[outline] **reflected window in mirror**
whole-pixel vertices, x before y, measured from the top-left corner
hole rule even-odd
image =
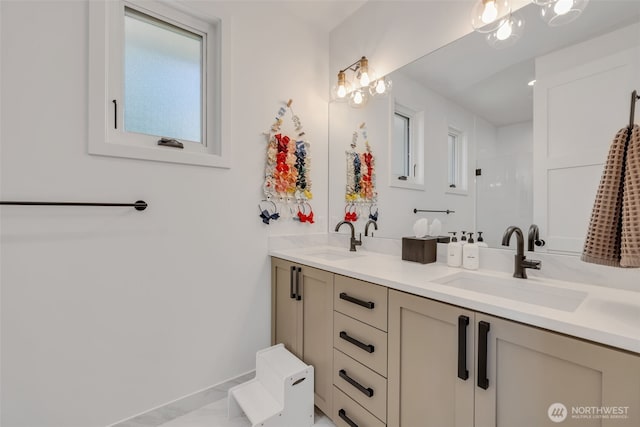
[[[467,194],[468,187],[467,182],[467,147],[465,135],[462,131],[453,127],[449,126],[448,133],[448,168],[447,193]]]
[[[423,171],[422,162],[423,154],[424,116],[423,112],[419,112],[400,104],[395,103],[393,111],[392,124],[393,131],[390,158],[390,185],[396,187],[419,189],[423,189]]]
[[[411,128],[413,124],[411,118],[396,111],[394,114],[394,150],[396,150],[393,157],[393,167],[392,172],[401,180],[405,180],[414,175],[415,165],[412,165],[411,159],[412,155],[411,144]]]

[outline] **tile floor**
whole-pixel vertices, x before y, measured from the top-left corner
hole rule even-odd
[[[245,417],[240,417],[232,419],[227,419],[227,399],[224,398],[194,411],[181,416],[161,425],[161,427],[251,427],[249,420]],[[323,413],[316,411],[315,426],[336,427]]]
[[[109,427],[252,427],[249,421],[245,416],[232,419],[227,419],[227,391],[232,387],[249,380],[256,376],[253,371],[195,394],[119,423],[115,424]],[[333,423],[323,414],[316,409],[315,426],[322,427],[336,427]]]

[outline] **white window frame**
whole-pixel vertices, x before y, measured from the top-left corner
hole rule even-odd
[[[424,112],[411,108],[394,100],[391,104],[392,108],[390,116],[390,130],[391,128],[390,140],[393,142],[393,136],[394,122],[396,113],[409,119],[409,135],[410,173],[405,180],[399,179],[399,175],[392,173],[392,165],[394,153],[393,144],[389,144],[390,149],[389,156],[390,161],[389,168],[389,186],[423,191],[425,190],[424,177]]]
[[[468,150],[466,133],[458,128],[450,125],[448,128],[446,143],[447,161],[446,176],[445,180],[446,184],[446,193],[450,194],[467,195],[469,187],[468,182]],[[449,147],[449,136],[455,136],[456,140],[456,149],[457,155],[454,160],[456,165],[456,175],[455,179],[456,187],[454,188],[450,187],[449,177],[451,170],[452,159],[450,158]]]
[[[228,128],[230,63],[229,58],[229,30],[227,25],[223,25],[222,18],[201,18],[193,11],[178,3],[152,2],[136,0],[118,1],[89,1],[89,133],[88,150],[89,154],[226,168],[230,167],[231,160],[230,133]],[[124,131],[123,63],[124,43],[124,10],[125,6],[203,36],[203,78],[202,143],[184,142],[184,149],[158,146],[157,141],[162,137]],[[113,99],[117,100],[117,130],[114,126],[115,105]]]

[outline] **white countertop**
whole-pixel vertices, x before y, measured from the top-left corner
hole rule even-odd
[[[584,292],[588,295],[573,312],[564,311],[469,290],[461,289],[444,284],[439,284],[434,281],[462,271],[482,277],[511,278],[511,274],[487,270],[470,271],[459,268],[452,268],[443,263],[421,264],[402,260],[398,257],[359,249],[355,254],[349,252],[347,248],[338,248],[334,246],[315,246],[306,248],[270,250],[269,255],[297,263],[370,282],[417,295],[543,328],[634,352],[640,354],[640,292],[617,289],[571,282],[536,278],[522,279],[524,283],[547,285],[559,289],[566,289]],[[339,256],[328,256],[323,253],[334,254]]]

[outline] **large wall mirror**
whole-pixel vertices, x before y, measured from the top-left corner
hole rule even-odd
[[[483,232],[484,241],[491,247],[498,247],[504,230],[508,225],[517,225],[526,231],[533,222],[538,225],[546,245],[542,250],[558,253],[577,254],[581,251],[595,195],[611,140],[618,130],[628,124],[631,92],[640,87],[640,3],[636,1],[593,1],[576,21],[560,27],[548,27],[539,16],[539,7],[531,4],[518,11],[526,22],[524,32],[516,44],[502,49],[491,48],[482,34],[472,33],[392,73],[393,89],[390,96],[381,100],[372,99],[365,108],[355,109],[341,103],[330,104],[329,203],[331,228],[345,216],[345,157],[355,130],[365,122],[368,140],[376,159],[378,230],[373,232],[376,237],[398,238],[413,235],[413,222],[422,217],[441,221],[443,234],[449,231]],[[363,208],[355,229],[362,231],[367,220],[368,208]],[[455,212],[415,213],[413,209]]]

